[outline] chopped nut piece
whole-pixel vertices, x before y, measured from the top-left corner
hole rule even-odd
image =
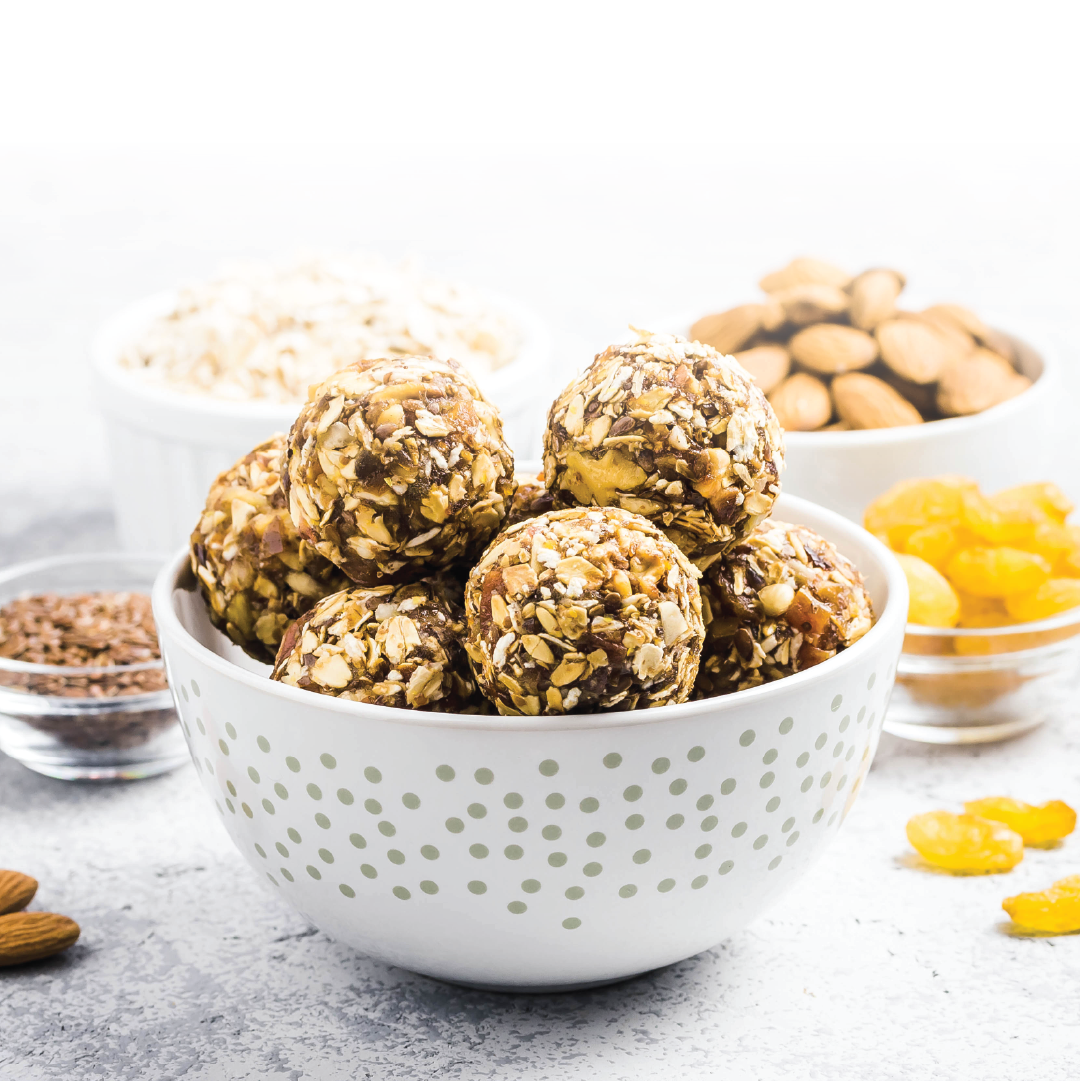
[[[776,495],[783,462],[782,435],[772,408],[744,368],[711,347],[672,336],[640,332],[635,343],[608,347],[553,403],[544,439],[545,484],[558,505],[563,500],[585,506],[616,506],[649,517],[692,559],[707,558],[745,537],[768,512]],[[589,438],[596,420],[603,416],[612,419],[607,436],[597,445]]]
[[[578,508],[547,512],[504,530],[472,571],[466,589],[467,649],[480,688],[503,715],[648,708],[686,700],[693,683],[704,633],[697,569],[657,527],[642,517],[616,508]],[[529,564],[518,562],[528,554]]]
[[[464,624],[461,608],[452,600],[455,584],[442,578],[430,578],[407,585],[349,589],[323,599],[308,613],[289,627],[281,646],[271,678],[307,690],[359,702],[411,709],[424,709],[439,712],[470,712],[476,710],[475,689],[463,651]]]
[[[339,570],[299,536],[290,516],[281,482],[286,438],[278,434],[257,447],[216,478],[208,494],[206,506],[190,538],[190,560],[212,622],[255,659],[272,664],[288,624],[326,595],[342,589],[349,581]]]
[[[710,565],[701,584],[707,636],[695,686],[695,696],[700,698],[729,693],[787,676],[817,664],[857,641],[873,625],[872,605],[858,570],[830,544],[807,527],[790,525],[771,519],[758,526],[753,535]]]
[[[469,565],[502,524],[513,487],[513,458],[504,438],[497,410],[486,400],[473,380],[457,363],[422,356],[353,364],[314,388],[288,436],[288,469],[283,479],[292,518],[301,536],[357,583],[368,585],[411,578],[427,571]]]

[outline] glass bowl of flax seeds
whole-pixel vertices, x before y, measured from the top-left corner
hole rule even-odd
[[[149,595],[161,559],[150,556],[105,554],[56,557],[22,564],[0,571],[0,750],[35,771],[55,778],[89,780],[139,779],[179,767],[188,757],[158,646]]]

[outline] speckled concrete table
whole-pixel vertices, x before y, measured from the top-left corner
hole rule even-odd
[[[904,823],[911,813],[1001,791],[1033,799],[1078,796],[1078,719],[1075,704],[1065,702],[1057,722],[1016,741],[978,749],[926,748],[885,737],[865,789],[833,848],[791,894],[739,936],[695,958],[616,987],[568,995],[508,996],[464,991],[362,957],[310,926],[257,879],[233,848],[189,765],[169,776],[133,784],[70,784],[39,777],[9,760],[0,761],[0,865],[24,869],[42,881],[34,906],[69,913],[84,927],[81,941],[64,956],[0,974],[0,1079],[212,1079],[555,1078],[918,1079],[1053,1081],[1077,1078],[1078,938],[1014,938],[998,905],[1004,895],[1041,887],[1078,868],[1077,834],[1058,850],[1029,852],[1009,876],[962,879],[916,870],[907,864]]]

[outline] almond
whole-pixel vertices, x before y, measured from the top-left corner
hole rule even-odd
[[[886,269],[876,269],[867,271],[857,276],[850,285],[848,291],[851,297],[850,320],[855,327],[872,332],[879,324],[895,315],[896,301],[905,284],[905,277],[898,272]]]
[[[798,257],[781,270],[768,274],[760,280],[759,285],[766,293],[774,293],[797,285],[808,284],[827,284],[843,290],[853,277],[846,272],[830,264],[812,258]]]
[[[959,305],[947,304],[937,304],[926,309],[921,313],[922,317],[936,324],[942,323],[950,325],[976,339],[983,340],[988,329],[981,319],[971,311]]]
[[[24,909],[36,893],[38,882],[32,877],[13,870],[0,870],[0,915],[11,913]]]
[[[897,375],[914,383],[923,384],[935,382],[946,367],[966,355],[963,340],[947,335],[922,319],[903,317],[885,321],[876,328],[875,335],[884,361]]]
[[[768,396],[782,428],[792,431],[810,431],[821,427],[829,421],[832,414],[832,404],[828,389],[821,380],[805,373],[796,373],[785,380]]]
[[[878,363],[866,373],[884,381],[915,406],[925,420],[938,415],[935,398],[936,384],[919,384],[903,379],[883,363]]]
[[[903,317],[929,324],[962,355],[966,355],[975,349],[977,343],[973,336],[957,324],[935,312],[934,309],[929,309],[919,314],[909,313],[902,313]]]
[[[980,348],[968,356],[954,362],[942,372],[939,382],[936,401],[941,412],[948,416],[961,416],[981,412],[1020,394],[1032,384],[1028,378],[1017,373],[1004,358],[984,348]]]
[[[780,326],[784,318],[783,309],[771,299],[764,303],[745,304],[721,313],[707,316],[697,321],[690,329],[690,338],[712,347],[724,354],[730,354],[742,348],[757,332],[773,330]]]
[[[46,958],[71,946],[79,937],[80,929],[77,923],[67,917],[51,913],[37,912],[17,912],[0,916],[0,967],[15,965]]]
[[[749,373],[762,391],[768,394],[789,374],[791,363],[787,349],[782,345],[770,345],[759,346],[734,354],[735,358]]]
[[[866,367],[874,361],[878,354],[878,348],[874,338],[863,331],[843,325],[826,323],[809,326],[794,336],[788,346],[793,359],[814,371],[826,374],[836,374]]]
[[[922,418],[915,407],[884,381],[863,373],[851,373],[835,377],[831,388],[838,415],[854,429],[872,429],[905,426],[922,423]]]
[[[787,321],[798,326],[804,326],[833,319],[848,311],[850,299],[846,293],[835,286],[821,283],[805,283],[774,292],[773,297],[782,306]]]

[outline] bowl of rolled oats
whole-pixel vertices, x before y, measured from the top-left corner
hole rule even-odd
[[[211,279],[147,298],[121,311],[101,328],[90,350],[99,406],[105,414],[118,527],[123,546],[128,550],[168,552],[185,538],[213,477],[256,444],[289,427],[310,386],[350,362],[422,354],[455,359],[471,372],[501,409],[509,440],[524,450],[538,442],[544,416],[537,404],[537,381],[550,377],[551,337],[542,319],[518,301],[433,278],[408,265],[394,266],[374,256],[300,259],[278,263],[243,262],[226,266]]]
[[[556,398],[547,417],[543,462],[516,467],[498,413],[472,374],[455,361],[421,356],[353,363],[312,388],[288,434],[262,443],[216,478],[186,549],[161,570],[153,605],[182,726],[197,771],[238,849],[267,882],[323,929],[364,952],[442,979],[508,991],[571,988],[618,980],[708,949],[756,917],[816,861],[853,805],[876,749],[901,647],[908,602],[905,575],[880,541],[840,516],[780,492],[784,439],[768,401],[738,363],[697,342],[641,331],[634,342],[604,349]]]
[[[0,750],[37,772],[61,779],[92,780],[139,779],[179,767],[187,758],[158,645],[148,592],[162,561],[157,558],[110,554],[56,557],[19,565],[0,572]]]

